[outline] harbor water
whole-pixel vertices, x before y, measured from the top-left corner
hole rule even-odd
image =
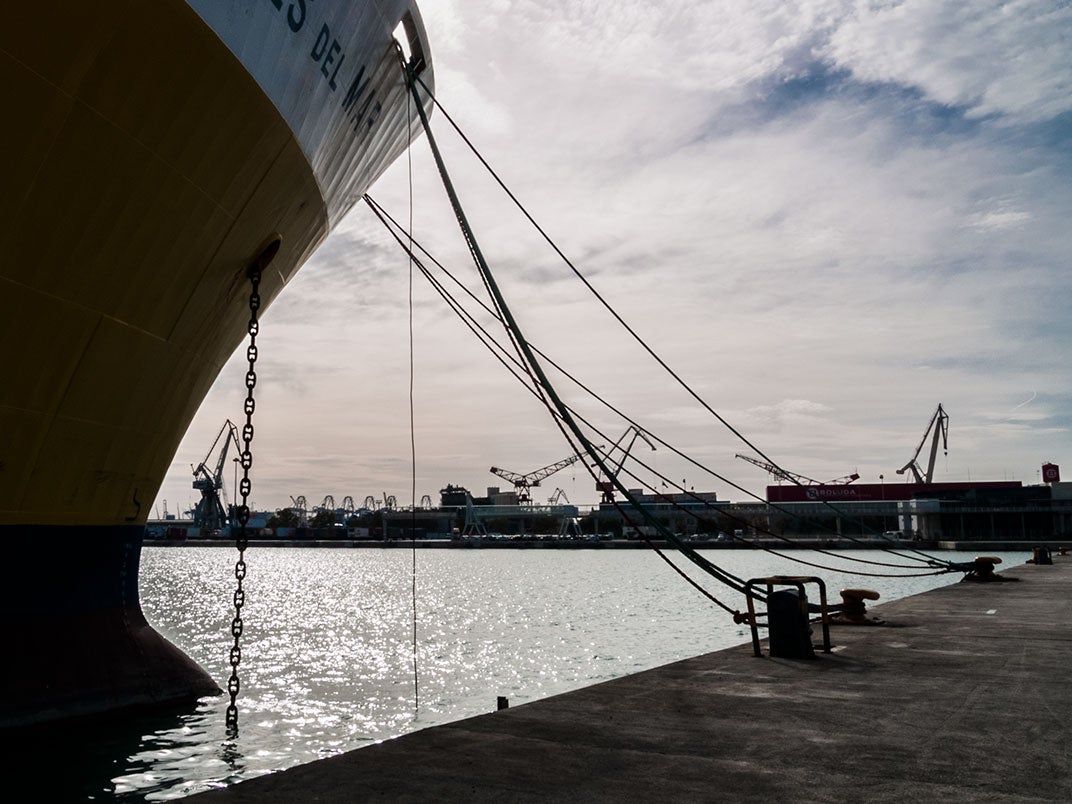
[[[205,698],[189,710],[54,733],[30,733],[3,746],[9,784],[72,801],[151,801],[172,799],[311,761],[427,727],[495,710],[499,695],[516,705],[684,658],[750,642],[750,632],[694,589],[652,552],[639,550],[416,550],[251,548],[247,553],[238,736],[229,738],[224,725],[227,696]],[[141,597],[147,620],[227,686],[236,551],[218,547],[146,547],[142,554]],[[819,568],[753,550],[711,550],[706,556],[742,579],[778,575],[819,575],[835,600],[840,587],[867,587],[881,592],[880,603],[958,581],[961,574],[929,575],[921,563],[875,550],[843,551],[832,556],[797,550],[787,555],[832,569]],[[743,597],[702,577],[678,555],[674,562],[732,608],[745,609]],[[1007,568],[1029,558],[1025,553],[998,553]],[[942,558],[970,559],[971,555],[943,553]]]

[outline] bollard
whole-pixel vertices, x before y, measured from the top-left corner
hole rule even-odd
[[[795,590],[778,590],[770,593],[767,597],[769,637],[769,652],[772,657],[815,659],[811,638],[812,631],[807,614],[807,598]]]
[[[841,590],[842,603],[839,611],[832,616],[831,622],[837,624],[870,625],[884,624],[877,618],[868,618],[865,600],[878,600],[881,596],[876,590],[851,588]]]
[[[509,708],[509,701],[507,697],[503,696],[497,696],[497,710],[503,710]]]
[[[831,653],[829,628],[830,618],[824,581],[817,577],[789,576],[773,576],[748,580],[744,588],[748,609],[748,614],[734,613],[734,621],[738,623],[749,622],[754,654],[757,658],[762,656],[759,639],[757,618],[764,615],[755,613],[754,603],[758,596],[753,591],[758,584],[765,584],[767,591],[766,600],[770,655],[786,658],[816,658],[811,640],[812,630],[809,615],[810,608],[803,584],[814,583],[818,586],[823,639],[822,649],[824,653]],[[794,586],[795,590],[774,591],[775,585]]]
[[[972,569],[968,571],[962,581],[976,581],[980,582],[1003,581],[1005,579],[995,573],[994,569],[996,564],[1002,563],[1002,559],[995,556],[976,556],[972,564]]]

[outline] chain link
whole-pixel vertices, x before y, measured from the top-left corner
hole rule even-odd
[[[249,278],[251,285],[249,300],[250,319],[248,324],[249,344],[247,348],[248,369],[245,380],[247,395],[244,405],[246,421],[242,429],[242,451],[240,457],[242,476],[239,485],[241,501],[235,512],[239,527],[235,542],[238,553],[234,573],[237,583],[233,598],[235,612],[231,627],[233,639],[229,659],[232,670],[227,687],[231,699],[226,711],[226,726],[231,735],[237,734],[238,716],[236,701],[240,688],[238,669],[241,659],[240,639],[243,631],[242,609],[245,601],[243,582],[247,570],[244,553],[248,545],[247,528],[250,513],[248,504],[251,487],[249,472],[252,466],[251,445],[254,433],[252,418],[255,409],[254,390],[257,380],[255,365],[258,354],[256,338],[259,331],[258,314],[260,303],[259,287],[263,260],[259,259],[249,268]]]

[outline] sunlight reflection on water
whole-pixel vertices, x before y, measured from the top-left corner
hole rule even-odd
[[[239,704],[240,736],[228,741],[224,727],[225,696],[203,699],[195,710],[141,735],[136,751],[117,745],[105,766],[117,798],[153,800],[175,798],[331,755],[422,728],[494,710],[497,696],[507,696],[514,705],[691,656],[747,642],[750,634],[685,583],[646,550],[426,550],[417,552],[418,679],[419,709],[415,709],[411,551],[404,549],[255,549],[249,549]],[[142,553],[141,600],[149,622],[201,664],[223,685],[227,677],[235,550],[209,547],[147,548]],[[833,597],[841,586],[867,586],[881,591],[883,602],[956,581],[960,575],[893,579],[846,576],[805,567],[755,551],[726,550],[706,554],[742,579],[778,574],[822,574]],[[809,553],[809,560],[870,571],[884,571]],[[706,586],[736,609],[744,603],[708,582]],[[1005,566],[1022,563],[1027,553],[1007,553]],[[875,551],[854,551],[843,555],[874,558]],[[98,780],[88,780],[86,790],[108,788]]]

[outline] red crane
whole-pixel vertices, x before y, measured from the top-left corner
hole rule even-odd
[[[596,489],[602,494],[601,502],[611,504],[615,501],[614,495],[615,487],[613,480],[617,477],[634,444],[639,437],[654,451],[656,448],[642,431],[635,426],[631,425],[607,452],[605,456],[612,471],[609,478],[605,480],[597,480]],[[620,449],[621,455],[615,466],[610,456],[616,451]],[[620,445],[631,433],[632,437],[624,448]]]

